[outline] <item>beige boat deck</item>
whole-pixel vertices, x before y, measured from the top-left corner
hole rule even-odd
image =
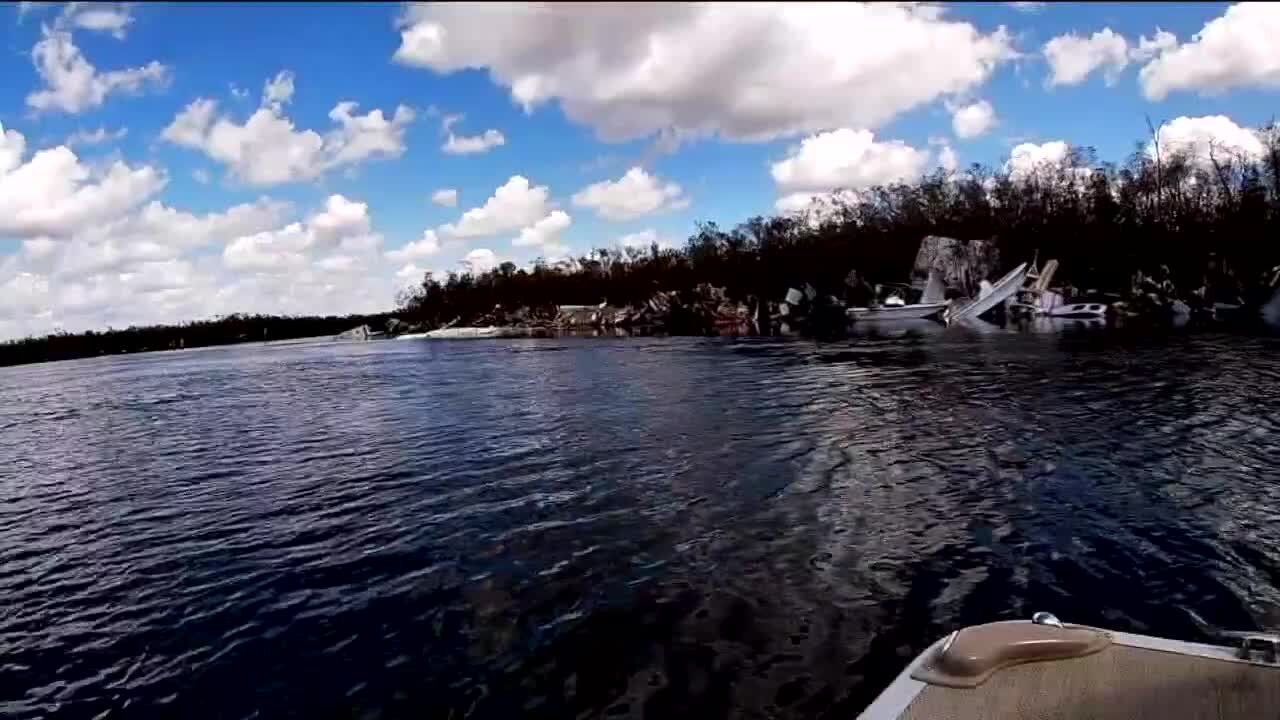
[[[1001,669],[977,687],[959,689],[927,684],[900,715],[901,720],[1129,720],[1140,718],[1171,720],[1280,720],[1280,667],[1245,663],[1118,644],[1113,644],[1094,654],[1072,659],[1030,663]]]

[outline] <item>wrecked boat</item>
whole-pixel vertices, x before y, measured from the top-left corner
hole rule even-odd
[[[914,289],[910,285],[888,286],[895,288],[885,299],[876,305],[868,307],[851,307],[846,310],[847,317],[856,321],[888,321],[932,318],[944,311],[949,304],[945,299],[945,285],[935,272],[930,270],[927,283],[916,303],[906,303],[903,296]]]
[[[1064,305],[1058,305],[1043,313],[1049,317],[1075,319],[1105,319],[1108,311],[1108,305],[1103,303],[1075,303]]]
[[[1003,621],[962,628],[927,647],[859,716],[860,720],[920,720],[940,718],[951,720],[1006,720],[1030,718],[1117,720],[1136,718],[1203,719],[1280,718],[1280,636],[1264,633],[1217,631],[1211,634],[1235,648],[1065,624],[1049,613],[1036,613],[1030,621]]]
[[[913,319],[926,319],[934,317],[945,310],[949,303],[945,302],[928,303],[885,305],[870,307],[855,307],[846,309],[847,316],[857,321],[883,321]]]
[[[507,328],[495,326],[486,326],[482,327],[455,327],[443,328],[422,333],[404,334],[397,336],[397,340],[416,339],[468,339],[514,337],[525,334],[518,328]]]
[[[999,279],[977,298],[957,304],[953,302],[944,314],[945,321],[949,324],[978,317],[1013,297],[1022,287],[1028,271],[1028,264],[1024,262]]]

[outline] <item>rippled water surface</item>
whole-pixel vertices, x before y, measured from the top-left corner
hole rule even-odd
[[[852,718],[927,643],[959,625],[1050,610],[1067,620],[1200,640],[1192,613],[1234,629],[1280,624],[1280,339],[1202,335],[996,334],[930,330],[825,344],[794,340],[590,339],[245,346],[0,369],[0,715],[8,717],[737,717]]]

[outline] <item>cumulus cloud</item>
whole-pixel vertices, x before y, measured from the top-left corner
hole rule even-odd
[[[397,270],[394,276],[400,287],[404,288],[418,285],[422,280],[425,274],[430,269],[413,263],[406,263]]]
[[[133,21],[131,14],[132,7],[130,3],[84,2],[70,2],[65,5],[57,24],[61,28],[72,28],[109,33],[117,39],[123,39],[129,26]]]
[[[445,142],[440,149],[447,154],[474,154],[483,153],[505,144],[505,138],[501,132],[495,129],[490,129],[479,135],[473,136],[459,136],[450,132]]]
[[[909,146],[899,140],[877,141],[872,131],[843,128],[807,137],[786,158],[772,165],[771,174],[779,192],[784,194],[775,207],[784,212],[807,207],[815,197],[827,197],[834,190],[859,190],[878,185],[913,179],[922,174],[929,160],[929,152]]]
[[[0,259],[0,336],[8,337],[139,323],[175,322],[235,311],[328,311],[318,302],[331,293],[330,309],[351,312],[352,302],[370,304],[377,299],[374,287],[364,287],[366,272],[353,272],[364,255],[376,257],[363,204],[332,201],[303,227],[312,239],[308,251],[316,263],[294,267],[297,275],[262,283],[239,273],[206,248],[235,247],[238,239],[268,233],[288,235],[279,230],[289,212],[289,205],[264,198],[200,216],[150,198],[164,186],[163,174],[148,166],[132,167],[118,161],[97,169],[84,166],[66,145],[44,150],[27,159],[24,139],[18,132],[0,131],[0,235],[22,239],[22,252]],[[351,284],[322,274],[341,267],[353,270]],[[248,268],[264,262],[259,256],[241,265]],[[388,296],[379,301],[383,308],[391,303]]]
[[[409,107],[400,104],[389,121],[378,108],[363,115],[354,114],[358,104],[350,101],[339,102],[328,114],[336,126],[323,135],[313,130],[300,130],[284,113],[283,106],[293,95],[293,78],[291,74],[281,73],[265,84],[262,105],[242,125],[226,115],[217,118],[217,100],[198,98],[182,110],[162,133],[162,138],[174,144],[195,149],[227,167],[233,177],[249,185],[262,186],[313,180],[334,168],[355,166],[372,158],[398,157],[404,153],[404,131],[416,115]]]
[[[127,134],[127,128],[121,128],[115,131],[109,131],[104,126],[91,131],[80,130],[69,136],[64,143],[69,147],[73,147],[77,145],[96,145],[123,139]]]
[[[690,203],[679,184],[663,181],[639,167],[632,167],[617,181],[602,181],[589,185],[572,196],[572,202],[576,206],[592,209],[602,218],[615,221],[625,221],[666,210],[686,208]]]
[[[660,250],[673,249],[677,247],[675,242],[661,235],[655,230],[651,228],[637,232],[624,235],[618,238],[616,243],[619,247],[632,249],[649,250],[656,244]]]
[[[1266,149],[1258,133],[1251,129],[1239,126],[1225,115],[1198,117],[1181,116],[1162,125],[1156,132],[1160,154],[1166,159],[1174,154],[1182,154],[1195,164],[1207,167],[1216,159],[1219,163],[1231,160],[1256,161],[1263,157]],[[1147,157],[1157,158],[1156,145],[1154,140],[1146,145]]]
[[[148,87],[158,87],[167,82],[169,69],[155,60],[142,67],[100,72],[87,60],[73,41],[70,32],[46,27],[42,30],[42,38],[33,47],[31,57],[44,87],[27,95],[25,104],[38,111],[59,111],[70,114],[77,114],[102,105],[110,94],[120,92],[136,94]]]
[[[571,217],[566,213],[560,210],[555,210],[532,225],[521,230],[520,234],[512,240],[512,245],[516,247],[530,247],[557,248],[561,246],[560,235],[571,225]]]
[[[440,244],[436,233],[432,230],[426,230],[420,239],[407,244],[400,248],[386,252],[386,258],[398,263],[406,263],[410,261],[424,259],[440,252]]]
[[[242,312],[246,310],[292,314],[340,314],[375,311],[391,306],[397,285],[393,282],[394,269],[379,251],[383,237],[371,231],[372,221],[366,204],[335,194],[327,199],[324,208],[307,219],[264,231],[240,236],[227,243],[221,257],[222,271],[220,285],[206,306],[221,312]]]
[[[996,116],[993,106],[987,101],[981,100],[953,110],[952,121],[953,129],[957,137],[964,139],[970,139],[978,137],[984,134],[996,125]]]
[[[1167,38],[1161,50],[1139,73],[1139,80],[1144,96],[1150,100],[1161,100],[1176,91],[1194,91],[1207,95],[1245,87],[1268,89],[1280,87],[1280,46],[1275,39],[1280,36],[1280,6],[1273,3],[1244,2],[1231,5],[1223,15],[1209,22],[1185,44],[1177,47],[1175,39]]]
[[[282,70],[273,78],[265,81],[262,96],[262,102],[264,106],[279,106],[291,102],[295,89],[294,84],[295,76],[293,72],[288,70]]]
[[[434,3],[408,6],[401,21],[401,40],[394,61],[443,73],[481,67],[529,112],[555,100],[571,120],[591,126],[603,141],[625,141],[668,131],[681,138],[715,133],[734,140],[757,141],[846,125],[875,127],[912,108],[981,86],[1001,62],[1016,56],[1004,27],[985,34],[967,22],[949,19],[940,5],[905,3],[600,4],[596,5],[493,3],[484,6]]]
[[[948,173],[953,173],[958,169],[959,165],[958,157],[953,149],[948,145],[944,145],[940,151],[938,161],[940,167]]]
[[[1107,27],[1086,37],[1070,33],[1053,38],[1044,45],[1043,52],[1052,72],[1046,82],[1048,87],[1076,85],[1085,81],[1094,72],[1102,68],[1107,85],[1113,84],[1129,63],[1129,45],[1125,38]]]
[[[1142,63],[1160,55],[1169,50],[1176,48],[1178,43],[1175,35],[1157,27],[1156,31],[1152,37],[1140,36],[1138,45],[1130,50],[1130,58],[1136,62]]]
[[[453,239],[465,239],[486,237],[517,230],[532,225],[549,214],[549,188],[545,186],[533,186],[524,176],[516,175],[511,177],[481,206],[466,211],[457,222],[441,226],[439,232],[442,236]]]
[[[479,248],[469,252],[463,259],[461,263],[465,271],[474,274],[479,274],[495,268],[499,263],[497,256],[492,250],[485,248]]]
[[[443,188],[434,192],[431,197],[431,201],[435,204],[444,207],[456,207],[458,200],[458,193],[456,189],[450,188]]]
[[[1009,159],[1005,162],[1005,169],[1015,181],[1027,179],[1049,168],[1055,168],[1067,158],[1071,149],[1069,144],[1064,141],[1058,140],[1039,144],[1033,143],[1023,143],[1016,146],[1011,150]]]
[[[162,172],[150,166],[132,167],[120,161],[114,161],[101,170],[85,166],[72,150],[65,145],[39,151],[26,160],[26,141],[23,134],[0,127],[0,236],[28,237],[37,235],[66,236],[83,227],[118,216],[137,206],[164,187],[166,179]]]

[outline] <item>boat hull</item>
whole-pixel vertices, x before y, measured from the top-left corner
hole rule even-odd
[[[958,305],[953,304],[947,310],[944,317],[948,324],[978,317],[996,307],[1015,295],[1023,286],[1028,270],[1028,263],[1022,263],[1004,276],[993,285],[991,291],[986,295]]]
[[[934,671],[938,659],[957,635],[953,634],[937,641],[922,653],[858,716],[859,720],[919,720],[945,717],[954,720],[1011,720],[1015,718],[1090,718],[1096,720],[1128,720],[1132,718],[1280,718],[1280,665],[1271,662],[1241,659],[1234,648],[1065,624],[1064,632],[1092,631],[1106,635],[1104,646],[1054,658],[1003,665],[972,683],[950,683]],[[1014,628],[1031,625],[1023,620],[991,624]]]
[[[947,308],[948,302],[937,302],[892,306],[883,306],[867,308],[856,307],[847,309],[846,314],[852,319],[859,321],[888,321],[914,319],[926,319],[937,315]]]
[[[1100,303],[1075,303],[1071,304],[1056,306],[1044,314],[1050,317],[1076,319],[1104,319],[1107,314],[1107,305]]]

